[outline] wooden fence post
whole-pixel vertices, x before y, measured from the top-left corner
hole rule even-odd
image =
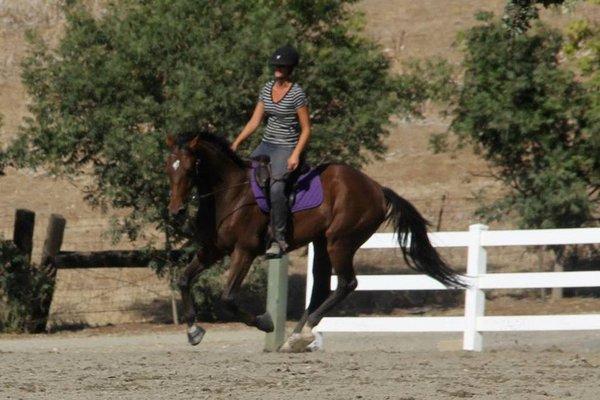
[[[45,266],[49,264],[54,264],[54,259],[59,252],[62,245],[66,223],[65,218],[57,214],[51,214],[46,233],[46,237],[44,243],[40,265]]]
[[[287,309],[288,279],[288,265],[289,261],[287,255],[283,257],[269,260],[268,265],[268,282],[267,305],[267,312],[272,316],[274,327],[274,331],[266,334],[264,351],[277,351],[284,342],[286,333],[285,329],[286,325]]]
[[[35,221],[35,213],[32,211],[24,209],[16,209],[13,236],[13,241],[16,246],[26,257],[28,262],[31,260],[31,256],[33,244],[33,236]]]
[[[52,286],[52,292],[53,294],[56,278],[57,270],[56,257],[59,252],[62,245],[66,223],[65,218],[57,214],[51,214],[46,233],[46,237],[44,242],[40,264],[40,269],[48,278],[49,282]],[[34,318],[35,331],[38,332],[45,330],[47,325],[52,299],[52,295],[43,299],[35,313]]]

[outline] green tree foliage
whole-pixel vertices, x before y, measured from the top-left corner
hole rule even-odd
[[[521,226],[534,228],[577,227],[597,223],[598,214],[600,181],[600,133],[597,122],[600,114],[594,104],[597,100],[599,90],[576,79],[574,73],[560,64],[563,37],[561,33],[537,22],[538,12],[535,1],[509,1],[504,18],[494,18],[489,14],[479,15],[483,23],[464,32],[463,43],[465,49],[463,82],[454,106],[451,129],[463,143],[470,143],[491,165],[495,177],[508,187],[507,196],[480,211],[489,219],[498,219],[516,210]]]
[[[18,140],[11,146],[10,155],[17,165],[42,166],[59,175],[91,174],[94,179],[86,188],[86,199],[94,205],[128,209],[129,213],[119,221],[117,232],[135,239],[144,223],[150,222],[165,230],[166,222],[167,183],[162,168],[165,151],[165,135],[191,129],[207,129],[230,138],[237,134],[250,117],[261,86],[273,76],[266,62],[272,51],[281,44],[290,43],[298,47],[302,57],[296,76],[309,95],[314,132],[310,154],[312,161],[344,161],[359,166],[385,150],[381,140],[387,131],[389,117],[396,112],[414,113],[424,98],[418,78],[390,75],[390,64],[376,45],[360,35],[361,19],[348,10],[349,0],[260,0],[246,1],[224,0],[122,0],[110,3],[99,18],[76,3],[65,8],[67,22],[64,35],[57,48],[49,49],[41,39],[32,35],[30,51],[23,64],[23,81],[32,99],[30,106],[32,117],[26,120]]]
[[[539,19],[539,10],[536,4],[541,4],[545,7],[556,5],[563,5],[566,0],[509,0],[505,8],[505,13],[502,19],[507,29],[514,34],[524,34],[531,26],[531,21]]]
[[[49,300],[52,295],[54,286],[51,278],[42,270],[30,264],[11,241],[5,241],[0,236],[0,332],[39,332],[45,330],[46,317],[48,313]]]
[[[566,31],[566,40],[564,48],[565,52],[575,63],[576,71],[581,78],[586,89],[590,96],[590,109],[588,113],[592,129],[597,132],[600,131],[600,22],[583,19],[572,22]],[[600,6],[600,0],[590,0],[599,6]],[[596,136],[590,139],[598,139]]]

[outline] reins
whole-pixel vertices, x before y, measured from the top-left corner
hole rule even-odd
[[[225,187],[225,188],[214,190],[204,194],[200,195],[197,196],[197,199],[202,199],[210,197],[218,193],[226,191],[236,187],[244,185],[250,183],[250,180],[244,180],[243,182]],[[214,145],[214,143],[210,143],[216,148],[217,151],[223,151]],[[197,164],[196,166],[196,170],[198,168]],[[196,157],[198,158],[197,154]]]
[[[198,199],[201,199],[209,197],[217,193],[229,190],[230,189],[235,187],[244,185],[251,182],[248,180],[243,181],[243,182],[233,185],[220,189],[216,190],[200,195],[197,196]]]

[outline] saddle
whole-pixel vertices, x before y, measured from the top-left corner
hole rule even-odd
[[[285,191],[288,202],[288,208],[291,212],[295,212],[319,206],[323,200],[323,195],[320,177],[318,169],[311,169],[310,165],[302,158],[300,164],[294,171],[286,173],[281,179],[286,181]],[[270,208],[270,191],[269,193],[271,177],[270,160],[268,156],[263,155],[252,158],[252,166],[250,174],[251,187],[259,207],[265,212],[269,212]]]
[[[311,167],[302,156],[299,166],[293,171],[285,173],[280,179],[285,181],[286,184],[285,189],[286,197],[288,201],[288,208],[291,209],[295,202],[298,189],[298,178],[303,175],[309,172]],[[255,178],[258,185],[262,190],[266,197],[270,199],[270,184],[272,175],[270,165],[270,158],[266,155],[262,155],[252,158],[254,169]]]

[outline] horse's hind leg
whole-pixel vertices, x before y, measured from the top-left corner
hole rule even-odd
[[[252,314],[243,309],[236,304],[235,299],[255,257],[256,256],[247,251],[242,249],[236,248],[232,254],[229,277],[224,291],[221,298],[228,311],[232,313],[239,320],[249,326],[254,326],[263,331],[268,332],[272,332],[274,328],[272,320],[270,316],[267,312],[258,316]]]
[[[353,257],[358,247],[353,243],[343,241],[339,241],[332,244],[328,245],[327,250],[331,264],[337,275],[338,279],[338,284],[336,290],[330,293],[315,310],[309,313],[306,319],[306,323],[301,329],[300,333],[293,335],[289,340],[289,345],[292,351],[304,351],[309,344],[314,340],[314,335],[311,330],[321,321],[321,319],[344,299],[357,287],[357,282],[354,270],[352,264]]]
[[[331,282],[332,268],[326,246],[326,240],[315,241],[315,255],[312,273],[313,275],[313,284],[311,298],[308,308],[304,312],[294,329],[292,334],[282,346],[279,351],[286,352],[293,351],[291,345],[297,339],[306,323],[309,315],[315,311],[329,296],[331,291],[330,282]]]
[[[310,313],[307,319],[306,327],[311,329],[319,323],[326,313],[330,311],[352,292],[357,286],[357,282],[352,263],[357,247],[353,244],[338,242],[333,245],[329,245],[327,249],[332,266],[336,273],[338,278],[338,284],[336,290],[330,293],[330,294],[317,309]]]
[[[331,284],[332,266],[327,249],[327,245],[325,239],[315,241],[315,256],[312,273],[313,275],[313,284],[310,303],[303,315],[294,329],[293,333],[300,333],[306,322],[309,315],[315,311],[329,296],[331,291]]]

